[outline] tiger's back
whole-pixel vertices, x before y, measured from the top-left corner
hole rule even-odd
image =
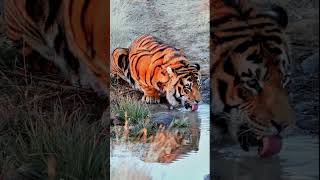
[[[169,81],[169,76],[166,71],[167,67],[175,68],[177,69],[183,67],[189,63],[187,59],[183,53],[179,50],[172,47],[162,42],[158,39],[149,35],[143,35],[135,40],[129,47],[129,53],[130,67],[132,74],[133,78],[138,81],[140,85],[145,86],[153,86],[158,90],[162,90],[162,87],[159,87],[157,83],[165,83]]]

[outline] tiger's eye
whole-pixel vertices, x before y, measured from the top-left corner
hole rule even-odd
[[[243,99],[246,100],[247,100],[252,97],[253,97],[253,93],[251,91],[244,87],[239,87],[238,90],[238,96]]]
[[[190,93],[191,91],[191,89],[187,87],[184,87],[184,91],[187,93]]]
[[[260,86],[260,85],[256,79],[251,79],[253,80],[247,81],[247,85],[252,88],[256,90],[258,91],[256,92],[260,92],[262,89]]]

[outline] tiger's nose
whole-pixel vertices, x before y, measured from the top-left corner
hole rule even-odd
[[[271,120],[271,124],[277,129],[278,133],[282,133],[280,132],[289,126],[288,125],[287,123],[278,123],[273,120]]]

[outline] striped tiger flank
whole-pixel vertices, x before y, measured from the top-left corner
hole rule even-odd
[[[110,59],[108,51],[109,47],[109,14],[109,2],[106,0],[66,0],[62,2],[64,7],[63,16],[63,23],[65,30],[67,41],[71,51],[80,61],[80,71],[87,76],[83,78],[82,84],[88,84],[99,93],[106,94],[109,89],[109,73]]]

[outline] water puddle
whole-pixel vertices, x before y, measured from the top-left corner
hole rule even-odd
[[[187,118],[190,123],[191,131],[193,132],[189,142],[179,148],[179,153],[168,163],[163,163],[148,161],[145,160],[146,155],[146,150],[149,148],[147,144],[119,144],[111,143],[111,155],[110,159],[111,171],[111,179],[117,179],[120,175],[122,179],[129,177],[132,179],[142,179],[165,180],[181,179],[188,180],[201,180],[209,173],[210,167],[209,168],[210,161],[209,157],[210,149],[209,145],[210,141],[209,136],[210,138],[209,109],[209,105],[205,104],[201,104],[196,112],[189,112],[182,109],[170,111],[179,118]],[[163,111],[158,109],[151,110],[155,112]]]
[[[254,151],[247,153],[241,150],[237,145],[226,147],[222,149],[214,151],[214,163],[214,171],[216,175],[221,177],[215,179],[230,180],[306,180],[315,180],[319,179],[319,136],[314,137],[310,135],[296,135],[294,136],[290,136],[285,139],[281,153],[278,155],[270,158],[264,159],[259,158]]]

